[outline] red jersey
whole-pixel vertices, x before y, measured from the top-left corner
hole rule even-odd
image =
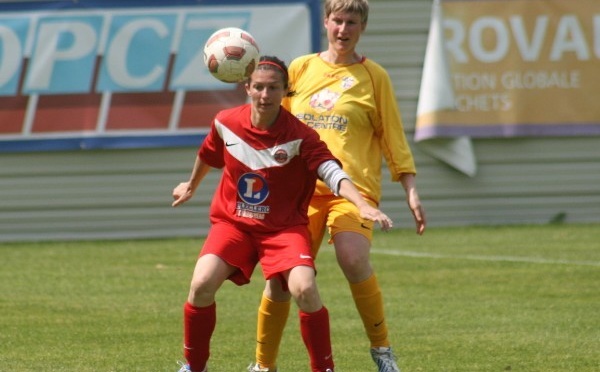
[[[219,112],[211,124],[211,129],[200,148],[198,153],[203,162],[215,168],[223,168],[222,176],[212,201],[210,211],[210,223],[229,222],[243,229],[261,232],[273,232],[289,227],[308,223],[307,209],[315,187],[318,166],[328,160],[337,160],[331,153],[316,132],[282,108],[275,123],[267,131],[253,127],[250,119],[252,107],[248,104]]]

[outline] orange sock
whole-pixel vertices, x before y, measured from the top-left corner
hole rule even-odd
[[[364,328],[371,343],[371,347],[389,347],[390,343],[388,339],[388,328],[385,320],[382,294],[375,274],[364,281],[359,283],[350,283],[350,288],[356,307],[363,322]]]
[[[262,367],[273,369],[276,367],[276,363],[284,328],[287,321],[290,309],[290,301],[280,302],[275,302],[268,298],[263,294],[258,312],[257,331],[256,361]]]

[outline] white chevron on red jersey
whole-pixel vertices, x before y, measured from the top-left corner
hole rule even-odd
[[[337,160],[331,153],[315,131],[304,124],[282,108],[277,119],[268,130],[263,130],[253,127],[250,120],[251,105],[244,105],[219,112],[211,126],[210,131],[199,150],[199,155],[204,162],[213,167],[224,168],[221,180],[212,201],[210,216],[212,222],[223,221],[249,227],[254,231],[269,232],[288,227],[307,223],[307,208],[314,190],[319,164],[329,160]]]

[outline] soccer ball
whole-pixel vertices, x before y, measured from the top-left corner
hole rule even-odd
[[[204,47],[204,62],[211,74],[219,80],[228,83],[237,83],[243,81],[251,75],[258,63],[259,57],[259,48],[254,38],[247,32],[241,29],[232,27],[228,27],[219,30],[212,34],[207,41]]]

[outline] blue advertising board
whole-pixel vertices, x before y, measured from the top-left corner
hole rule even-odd
[[[212,77],[203,63],[203,44],[213,32],[224,27],[238,27],[247,31],[256,39],[262,55],[275,55],[289,63],[293,58],[320,49],[320,1],[258,1],[80,1],[0,3],[0,152],[36,151],[103,148],[168,147],[198,144],[209,129],[211,118],[221,109],[247,102],[242,84],[225,84]]]

